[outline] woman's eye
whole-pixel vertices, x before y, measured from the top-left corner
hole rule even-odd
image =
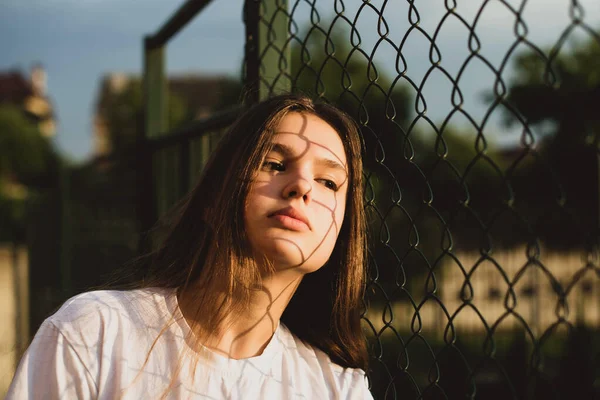
[[[274,171],[281,172],[285,170],[283,163],[274,161],[265,161],[262,166],[263,171],[267,171],[271,172]]]
[[[333,191],[337,191],[338,190],[338,186],[334,181],[326,179],[322,179],[320,180],[325,187]]]

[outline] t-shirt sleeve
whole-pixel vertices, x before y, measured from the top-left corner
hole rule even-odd
[[[8,392],[6,399],[10,400],[17,399],[93,399],[97,397],[97,389],[93,378],[81,357],[79,352],[69,342],[56,326],[47,319],[41,326],[20,362]]]
[[[349,394],[348,398],[352,399],[361,400],[373,400],[373,397],[369,389],[368,379],[367,378],[362,370],[355,370],[352,376],[352,381],[350,387]]]

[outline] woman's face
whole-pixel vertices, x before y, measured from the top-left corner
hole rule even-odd
[[[245,227],[250,244],[255,254],[263,255],[273,262],[277,271],[296,268],[304,274],[318,269],[328,260],[334,247],[344,216],[348,184],[348,169],[343,144],[337,132],[327,123],[315,115],[293,112],[283,118],[274,136],[271,149],[255,177],[248,195],[245,212]]]

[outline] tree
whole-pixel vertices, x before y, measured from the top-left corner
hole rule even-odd
[[[539,146],[530,153],[533,157],[516,166],[510,177],[516,193],[521,199],[521,209],[524,215],[530,216],[539,235],[552,247],[588,246],[593,232],[597,229],[598,213],[598,172],[597,155],[600,144],[600,114],[597,109],[600,102],[600,40],[595,36],[586,41],[564,49],[560,52],[549,51],[550,58],[543,57],[533,51],[521,54],[514,65],[518,74],[510,86],[506,102],[513,106],[517,113],[506,112],[507,125],[518,123],[518,117],[523,118],[531,127],[543,123],[551,127],[545,136],[537,138]]]
[[[47,139],[43,138],[34,122],[28,119],[22,110],[13,105],[0,105],[0,222],[0,241],[18,241],[24,239],[25,225],[25,202],[29,191],[55,185],[58,167],[58,158]]]
[[[377,260],[381,283],[393,285],[396,269],[394,260],[389,251],[389,247],[380,245],[379,237],[382,231],[392,230],[393,241],[390,245],[401,253],[407,245],[403,215],[385,215],[392,205],[392,192],[396,186],[410,187],[413,176],[404,172],[411,168],[405,156],[405,148],[412,146],[405,130],[410,114],[409,110],[410,98],[408,89],[403,85],[394,81],[376,68],[376,63],[371,61],[359,48],[352,45],[352,32],[341,26],[342,20],[335,20],[330,23],[310,24],[295,37],[299,39],[293,42],[291,58],[292,89],[316,97],[321,97],[345,111],[360,124],[365,146],[363,161],[367,180],[367,196],[371,216],[369,220],[372,237],[373,260]],[[377,217],[384,214],[383,220]]]
[[[121,151],[126,150],[133,146],[144,128],[144,108],[143,89],[141,80],[135,78],[121,91],[109,94],[104,107],[104,115],[110,140],[112,151]],[[174,129],[192,120],[193,118],[193,110],[189,110],[183,99],[172,92],[169,92],[168,99],[168,129]]]
[[[350,114],[371,131],[382,137],[390,135],[396,144],[403,145],[404,139],[401,127],[409,120],[410,114],[409,108],[410,96],[407,88],[398,81],[394,81],[376,67],[377,63],[369,60],[368,56],[357,47],[352,46],[351,33],[347,29],[331,27],[329,35],[319,24],[306,29],[304,43],[294,42],[292,49],[292,75],[294,88],[310,95],[325,98]]]
[[[472,247],[480,246],[482,234],[480,229],[471,229],[473,217],[460,205],[465,196],[465,184],[469,187],[473,208],[480,214],[488,213],[490,202],[495,204],[505,197],[498,193],[502,190],[498,174],[492,164],[501,162],[492,148],[483,156],[476,150],[474,134],[448,126],[437,135],[412,126],[411,105],[413,101],[409,87],[400,79],[394,79],[353,42],[353,33],[340,27],[341,20],[327,24],[310,25],[297,35],[292,48],[292,74],[294,88],[310,95],[323,97],[343,109],[359,121],[365,144],[364,162],[367,180],[366,198],[374,201],[369,205],[372,253],[378,266],[379,282],[409,281],[426,273],[429,267],[425,261],[434,262],[440,253],[445,229],[437,213],[446,218],[454,214],[453,220],[446,219],[445,223],[451,223],[452,234],[461,238],[461,244]],[[412,247],[416,242],[423,258]],[[433,201],[429,207],[429,199],[433,194]]]

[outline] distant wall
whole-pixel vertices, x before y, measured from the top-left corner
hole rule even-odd
[[[515,304],[514,310],[536,335],[541,335],[557,322],[560,315],[573,325],[580,323],[595,329],[600,328],[600,282],[592,269],[587,267],[586,253],[581,251],[558,252],[542,248],[538,262],[528,260],[526,247],[520,247],[509,250],[500,250],[489,256],[498,263],[499,269],[490,260],[483,260],[478,252],[459,251],[454,254],[469,275],[472,291],[467,290],[466,294],[471,297],[469,307],[465,307],[466,301],[461,298],[461,291],[467,279],[457,263],[447,256],[435,270],[439,288],[437,295],[451,316],[464,306],[452,323],[457,330],[468,333],[485,333],[487,329],[480,318],[483,317],[489,326],[503,320],[495,329],[499,331],[510,331],[524,324],[511,315],[502,320],[507,311],[505,300],[510,287],[499,270],[500,267],[513,286]],[[392,301],[389,318],[393,316],[392,326],[401,331],[407,331],[412,328],[433,336],[442,337],[449,321],[438,303],[430,299],[422,304],[418,311],[408,302]],[[377,330],[384,328],[381,309],[369,309],[367,315]],[[548,271],[567,294],[565,299],[568,306],[561,308],[560,296],[541,267]],[[412,294],[425,287],[424,281],[419,281],[420,285]],[[414,299],[418,305],[423,301],[422,294]],[[481,317],[473,311],[472,306],[480,312]],[[518,280],[516,275],[522,273]]]
[[[29,297],[28,284],[28,255],[25,246],[14,249],[12,245],[2,243],[0,247],[0,398],[4,398],[15,371],[16,364],[28,344],[29,332],[29,318],[28,314],[29,306],[28,301]],[[17,276],[14,275],[17,270]]]

